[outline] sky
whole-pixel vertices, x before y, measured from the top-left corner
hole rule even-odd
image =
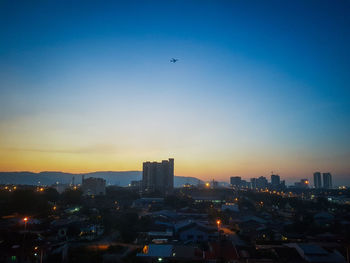
[[[314,171],[332,172],[335,183],[350,183],[350,1],[190,1],[0,1],[0,171],[58,171],[73,172],[142,170],[142,161],[175,158],[175,174],[179,176],[192,176],[205,180],[214,179],[228,181],[230,176],[255,177],[277,173],[288,182],[311,177]],[[169,61],[172,57],[180,59],[175,64]]]

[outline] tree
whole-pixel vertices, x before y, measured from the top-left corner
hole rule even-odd
[[[50,188],[45,189],[45,190],[44,194],[47,200],[51,202],[57,202],[59,199],[59,194],[56,189],[50,187]]]
[[[62,194],[62,199],[64,203],[72,205],[81,204],[82,198],[82,191],[78,189],[76,190],[70,189],[66,189]]]

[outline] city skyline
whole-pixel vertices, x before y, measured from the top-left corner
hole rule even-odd
[[[54,2],[38,4],[26,2],[18,6],[12,2],[2,2],[0,10],[0,150],[0,171],[58,171],[78,173],[98,171],[113,171],[142,170],[141,163],[145,160],[162,160],[170,155],[176,160],[175,175],[196,177],[203,180],[228,181],[231,176],[246,178],[269,176],[273,170],[289,183],[305,178],[312,180],[314,171],[331,172],[334,184],[350,184],[350,92],[349,88],[350,34],[349,1],[290,1],[286,5],[273,0],[269,4],[253,1],[251,6],[243,1],[203,3],[199,6],[193,2],[183,1],[168,3],[153,1],[146,3],[106,3],[97,7],[93,1],[62,3]],[[169,62],[172,57],[180,59],[175,63]]]

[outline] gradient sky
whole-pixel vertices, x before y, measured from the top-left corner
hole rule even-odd
[[[335,182],[345,183],[350,174],[350,1],[190,1],[0,1],[0,171],[47,171],[86,172],[100,170],[141,170],[142,162],[148,160],[159,160],[174,156],[176,175],[228,181],[229,176],[268,176],[273,170],[291,182],[303,178],[311,178],[313,171],[332,172]],[[173,57],[181,59],[175,64],[168,62]]]

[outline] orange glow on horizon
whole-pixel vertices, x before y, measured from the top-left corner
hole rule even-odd
[[[119,153],[102,153],[96,152],[86,153],[54,151],[50,152],[35,150],[31,151],[27,150],[7,150],[0,146],[0,171],[7,172],[27,171],[31,172],[56,171],[79,174],[100,171],[142,171],[142,164],[144,161],[153,160],[157,161],[169,158],[175,158],[175,176],[181,176],[194,177],[204,181],[208,181],[215,177],[217,181],[224,181],[228,182],[231,176],[240,176],[244,179],[249,181],[252,177],[264,176],[269,178],[269,172],[277,163],[281,162],[283,164],[279,168],[281,178],[296,181],[299,179],[311,177],[315,169],[313,165],[308,166],[301,164],[297,172],[291,159],[287,164],[285,160],[269,160],[268,157],[258,154],[252,157],[241,156],[237,153],[233,153],[228,157],[222,158],[222,155],[213,155],[205,154],[201,155],[194,151],[173,153],[169,152],[157,152],[147,151],[139,152],[135,148],[135,153],[128,149],[128,151]],[[320,170],[325,169],[318,165]],[[328,164],[323,165],[329,169]],[[309,180],[307,184],[311,184]]]

